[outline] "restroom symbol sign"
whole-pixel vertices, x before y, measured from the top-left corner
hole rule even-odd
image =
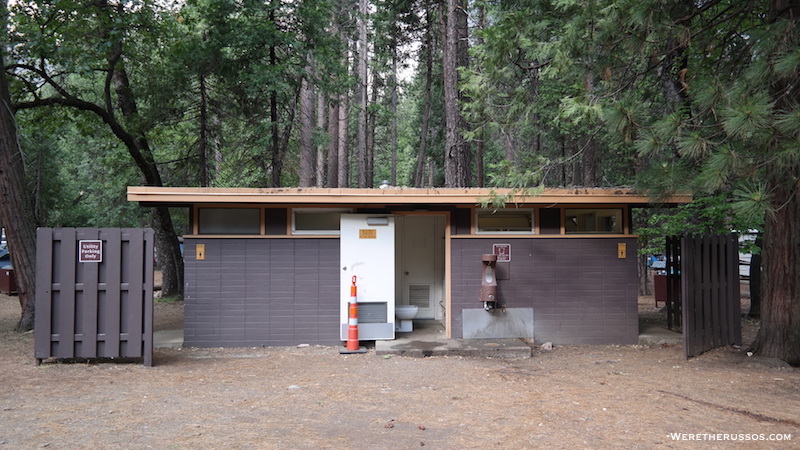
[[[493,252],[497,257],[497,262],[511,262],[511,248],[510,244],[493,244]]]

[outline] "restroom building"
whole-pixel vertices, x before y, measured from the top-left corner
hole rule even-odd
[[[184,236],[185,284],[184,345],[198,347],[243,347],[309,344],[338,345],[347,338],[348,304],[354,279],[359,307],[359,335],[361,340],[395,339],[400,324],[395,317],[396,306],[416,305],[416,320],[440,321],[448,338],[529,338],[561,344],[632,344],[638,341],[637,297],[638,293],[637,240],[631,229],[631,208],[650,206],[650,198],[626,189],[549,189],[536,196],[515,195],[502,209],[479,206],[492,194],[506,191],[477,188],[440,189],[202,188],[128,187],[128,199],[144,206],[188,207],[190,214],[189,233]],[[485,255],[497,255],[491,269],[497,297],[488,306],[481,298],[482,285],[486,284]],[[668,198],[658,205],[674,205],[691,201],[689,195]]]

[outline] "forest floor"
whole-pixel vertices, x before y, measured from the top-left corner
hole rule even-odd
[[[718,349],[687,361],[680,346],[557,346],[551,351],[536,350],[530,359],[501,359],[458,357],[412,358],[374,354],[340,355],[337,347],[310,346],[275,348],[210,349],[184,348],[155,350],[153,367],[144,367],[139,363],[71,363],[48,361],[37,367],[33,353],[33,333],[19,334],[12,331],[20,311],[17,297],[0,295],[0,448],[414,448],[650,448],[656,446],[679,448],[797,448],[800,443],[800,370],[776,360],[747,355],[747,347]],[[183,302],[155,303],[155,330],[181,328],[183,315]],[[649,321],[663,321],[664,314],[654,307],[652,297],[641,297],[640,314]],[[744,340],[748,344],[755,335],[757,323],[744,319]]]

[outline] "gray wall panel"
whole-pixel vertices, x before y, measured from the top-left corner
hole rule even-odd
[[[185,244],[186,273],[185,342],[187,346],[224,346],[228,347],[312,344],[339,345],[339,239],[221,239],[187,238]],[[499,237],[482,239],[452,239],[452,324],[454,337],[462,337],[462,309],[482,308],[478,298],[481,268],[480,254],[492,252],[492,243],[511,243],[510,279],[498,281],[499,298],[510,308],[532,308],[534,318],[534,337],[537,342],[551,341],[557,344],[634,344],[638,337],[637,300],[636,241],[632,238],[563,238],[509,239]],[[206,260],[195,261],[195,246],[198,242],[206,245]],[[628,259],[617,259],[617,243],[627,243]]]
[[[476,297],[480,287],[481,253],[491,253],[493,243],[511,243],[510,279],[498,281],[498,297],[509,308],[532,308],[534,312],[534,339],[538,342],[550,341],[559,344],[632,344],[638,341],[636,243],[635,238],[565,238],[507,239],[500,236],[486,239],[452,239],[452,303],[453,337],[462,337],[462,310],[482,306]],[[628,258],[622,259],[617,257],[617,243],[627,243]]]
[[[236,347],[294,345],[303,343],[333,345],[340,343],[338,331],[339,325],[338,271],[339,239],[227,239],[187,238],[185,242],[186,288],[185,317],[185,345],[199,347]],[[205,259],[198,261],[195,257],[197,244],[205,244]]]

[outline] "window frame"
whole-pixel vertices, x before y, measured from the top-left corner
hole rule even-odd
[[[479,208],[475,210],[474,219],[474,226],[475,234],[484,235],[536,235],[536,208],[499,208],[495,209],[485,208]],[[530,222],[530,228],[527,230],[485,230],[481,228],[480,220],[482,215],[488,214],[490,215],[499,214],[525,214],[529,216]]]
[[[591,235],[621,235],[625,233],[625,215],[626,209],[623,207],[573,207],[563,209],[563,223],[565,235],[578,235],[582,234]],[[570,231],[569,227],[570,217],[569,211],[592,211],[596,214],[593,220],[595,230],[591,231],[577,229],[579,223],[575,222],[576,230]],[[599,221],[604,217],[612,217],[619,221],[614,223],[614,229],[611,231],[600,230]],[[596,213],[604,211],[611,211],[616,212],[612,215],[599,215]]]
[[[335,229],[297,229],[297,213],[313,215],[311,214],[338,213],[340,218],[342,214],[348,214],[352,212],[352,208],[337,208],[315,207],[311,207],[307,208],[291,208],[291,225],[290,229],[291,235],[340,235],[341,233],[339,228]]]
[[[252,236],[261,234],[263,225],[263,208],[257,207],[210,206],[201,206],[197,208],[197,234],[205,236],[223,235],[240,236]],[[244,211],[255,212],[257,215],[257,222],[248,224],[248,228],[243,231],[233,231],[230,229],[204,231],[204,222],[206,222],[205,226],[208,226],[208,216],[204,219],[203,215],[204,211],[208,212],[213,211],[226,211],[223,216],[230,214],[230,211]],[[233,223],[233,219],[229,220],[223,220],[211,226],[218,226],[221,224],[225,226]],[[254,224],[256,228],[250,229]],[[249,216],[248,220],[254,219]]]

